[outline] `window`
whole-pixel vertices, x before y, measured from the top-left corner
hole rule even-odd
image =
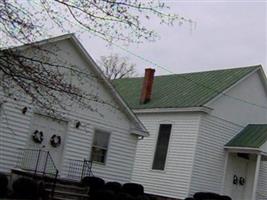
[[[91,154],[91,160],[97,162],[101,163],[105,163],[106,158],[107,154],[108,146],[109,141],[110,133],[98,130],[96,130],[94,136],[94,137]]]
[[[161,124],[159,130],[155,152],[154,157],[152,169],[160,170],[164,170],[166,160],[168,149],[169,142],[171,130],[172,125],[170,124]]]

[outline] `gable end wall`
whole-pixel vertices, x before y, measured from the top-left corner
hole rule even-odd
[[[259,71],[252,74],[227,92],[229,96],[223,95],[219,98],[205,105],[213,109],[210,114],[202,115],[200,123],[200,128],[193,168],[190,190],[190,195],[200,191],[221,192],[223,187],[222,183],[223,179],[225,156],[224,145],[228,142],[246,126],[249,124],[258,123],[267,123],[267,109],[258,107],[267,105],[267,97],[266,92]],[[261,165],[261,166],[258,190],[262,192],[262,188],[266,186],[265,181],[260,177],[266,177],[266,162]],[[258,106],[252,105],[257,104]]]
[[[105,165],[97,164],[93,164],[92,170],[95,176],[99,176],[109,181],[117,181],[122,183],[129,182],[131,177],[132,173],[137,142],[137,136],[130,135],[130,128],[134,125],[125,114],[126,113],[100,103],[91,102],[93,107],[98,109],[102,116],[96,112],[79,108],[79,106],[73,106],[68,113],[66,110],[59,110],[60,113],[68,123],[68,127],[65,136],[66,138],[64,144],[64,150],[60,172],[60,177],[67,177],[70,170],[70,164],[71,160],[77,160],[90,159],[91,148],[93,135],[96,128],[105,130],[111,133],[107,159]],[[3,104],[0,109],[1,113],[0,126],[0,171],[8,173],[10,169],[16,166],[17,156],[19,152],[18,148],[27,148],[27,144],[31,137],[31,123],[33,115],[37,110],[27,100],[23,101],[14,101],[6,99],[8,102]],[[57,58],[65,60],[64,64],[74,65],[84,72],[89,73],[86,81],[82,87],[86,88],[88,93],[99,95],[101,99],[106,100],[115,105],[118,105],[111,96],[107,88],[103,86],[103,81],[94,78],[94,72],[84,58],[77,50],[69,40],[57,41],[56,44],[45,44],[43,48],[54,49],[60,49],[57,52]],[[25,106],[29,107],[27,112],[24,116],[20,110]],[[78,121],[82,122],[80,128],[75,128],[75,123]],[[4,98],[0,87],[0,103]],[[73,83],[78,83],[77,79],[73,78]],[[32,53],[30,49],[25,53]],[[68,75],[67,78],[72,78]]]
[[[137,150],[133,174],[132,181],[143,185],[146,193],[177,199],[182,199],[186,198],[188,194],[191,175],[196,141],[199,127],[200,113],[157,113],[153,114],[138,114],[139,119],[141,120],[149,132],[150,136],[139,141],[137,146]],[[168,124],[171,123],[172,127],[167,158],[164,171],[152,170],[152,165],[159,128],[159,124]]]

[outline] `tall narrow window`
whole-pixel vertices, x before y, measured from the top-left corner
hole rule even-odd
[[[97,162],[101,163],[105,163],[106,158],[108,149],[108,145],[109,141],[110,133],[98,130],[95,131],[94,139],[92,147],[91,156],[91,160]]]
[[[166,160],[168,149],[169,142],[171,130],[172,125],[170,124],[161,124],[159,130],[156,147],[154,157],[152,169],[160,170],[164,170]]]

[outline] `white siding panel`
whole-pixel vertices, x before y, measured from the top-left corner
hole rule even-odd
[[[265,107],[267,100],[267,96],[266,91],[259,75],[258,72],[256,72],[244,80],[226,93],[227,96],[224,95],[212,102],[207,105],[208,107],[213,108],[212,115],[217,116],[221,118],[239,125],[245,126],[250,123],[266,123],[267,119],[267,113],[265,108],[264,110],[261,106]],[[255,106],[254,104],[258,105],[260,106]]]
[[[239,126],[225,120],[220,119],[216,117],[209,115],[202,115],[201,120],[197,146],[192,174],[190,193],[191,197],[195,192],[206,191],[220,193],[222,188],[222,184],[224,172],[225,153],[224,149],[224,145],[239,132],[243,128]]]
[[[11,100],[7,103],[3,103],[0,108],[0,171],[7,173],[9,173],[11,168],[16,166],[19,150],[19,148],[24,148],[27,141],[30,122],[31,113],[27,112],[26,115],[22,114],[21,109],[26,105],[15,101]]]
[[[143,185],[146,193],[169,197],[182,199],[186,197],[188,193],[194,153],[200,118],[199,114],[188,114],[183,113],[179,114],[148,114],[144,115],[140,114],[138,116],[150,133],[150,137],[144,139],[138,142],[137,152],[136,156],[132,181]],[[152,170],[152,165],[157,138],[160,124],[172,123],[172,127],[167,158],[164,171]]]
[[[87,125],[83,132],[79,131],[79,133],[76,131],[79,129],[71,128],[68,132],[68,136],[65,148],[64,161],[62,176],[67,176],[69,168],[68,164],[70,160],[76,159],[77,160],[90,159],[91,146],[95,127],[96,128],[101,129],[108,131],[111,131],[111,136],[108,150],[107,159],[105,165],[97,164],[93,164],[92,169],[94,175],[101,177],[107,180],[119,181],[123,183],[129,181],[132,173],[132,169],[137,141],[137,137],[133,136],[129,134],[129,130],[124,127],[111,127],[112,121],[96,120],[98,122],[91,121],[89,116],[87,119]],[[83,124],[83,121],[80,122]]]
[[[267,161],[262,161],[261,163],[259,175],[258,185],[256,197],[256,200],[266,200],[267,198]]]

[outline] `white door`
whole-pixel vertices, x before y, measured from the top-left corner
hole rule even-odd
[[[50,154],[57,169],[60,170],[63,153],[64,147],[64,141],[66,136],[67,126],[67,122],[53,118],[41,115],[35,114],[32,121],[31,130],[29,137],[28,148],[37,150],[28,150],[27,159],[32,159],[32,167],[36,166],[35,160],[39,157],[38,169],[41,170],[46,166],[47,169],[53,170],[53,164],[49,158],[47,163],[46,158],[47,154],[45,152],[49,151]],[[51,138],[54,136],[56,143],[59,137],[61,138],[60,144],[54,145],[51,142]],[[40,140],[36,141],[33,137],[35,135]],[[38,149],[43,150],[38,152]],[[40,135],[42,135],[41,139],[40,139]]]
[[[229,159],[229,164],[227,173],[228,179],[226,187],[228,187],[230,191],[228,192],[231,194],[229,194],[233,200],[245,200],[246,198],[245,192],[246,192],[247,181],[248,163],[250,161],[244,158],[241,158],[235,155],[236,156],[230,156]]]

